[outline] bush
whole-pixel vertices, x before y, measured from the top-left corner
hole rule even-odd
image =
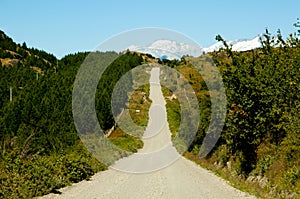
[[[11,153],[10,155],[6,154],[5,160],[0,162],[0,171],[1,169],[0,178],[1,183],[0,190],[0,198],[28,198],[43,195],[70,184],[83,180],[88,179],[96,172],[107,169],[106,166],[100,163],[89,155],[88,152],[79,145],[60,153],[56,153],[48,156],[35,156],[29,159],[20,159],[20,153]]]

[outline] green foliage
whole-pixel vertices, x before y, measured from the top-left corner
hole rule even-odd
[[[107,168],[89,155],[79,143],[72,117],[72,93],[73,85],[78,69],[89,52],[68,55],[58,61],[53,55],[46,52],[15,43],[1,31],[0,36],[0,141],[0,197],[26,198],[44,194],[71,183],[87,179],[94,173]],[[300,38],[299,19],[294,25],[297,30],[287,40],[283,39],[279,30],[277,36],[272,36],[267,30],[262,41],[263,48],[244,52],[233,52],[231,48],[219,34],[216,39],[224,43],[225,49],[210,54],[220,71],[226,89],[227,103],[227,117],[221,138],[207,159],[211,158],[225,167],[228,162],[232,162],[231,167],[238,175],[246,177],[250,174],[263,175],[269,179],[270,185],[279,193],[285,190],[299,194],[300,174],[300,120],[299,116],[300,104],[299,98],[300,88]],[[106,130],[111,128],[114,124],[111,109],[111,95],[118,79],[128,71],[141,64],[144,60],[139,54],[127,52],[116,60],[108,67],[99,83],[96,95],[96,103],[97,115],[102,128]],[[193,68],[188,57],[177,60],[162,60],[158,62],[176,69],[184,75],[195,91],[199,99],[200,115],[200,124],[196,137],[188,150],[198,153],[210,121],[210,100],[206,84]],[[123,134],[118,136],[109,138],[116,146],[128,151],[135,152],[144,144],[139,140],[127,134]],[[167,113],[171,131],[175,135],[180,123],[180,110],[179,103],[175,100],[167,100]],[[116,52],[106,52],[107,57],[118,57]],[[181,139],[172,141],[179,146],[185,146]],[[9,101],[10,86],[13,92],[13,100]],[[129,99],[119,99],[118,103],[123,104]],[[164,91],[165,97],[172,94],[168,91]]]
[[[114,145],[115,145],[119,148],[124,150],[129,151],[134,153],[138,151],[137,150],[143,147],[143,142],[139,139],[130,135],[126,134],[123,134],[115,138],[110,138],[110,139]]]
[[[4,50],[16,51],[14,50],[17,48],[17,44],[9,37],[2,31],[0,29],[0,48]]]
[[[0,198],[30,198],[36,196],[40,196],[54,191],[62,187],[85,179],[89,179],[94,173],[106,169],[106,166],[100,163],[90,156],[89,152],[84,149],[82,145],[77,145],[62,152],[58,153],[52,153],[51,155],[47,156],[34,155],[28,159],[20,159],[20,151],[15,147],[9,154],[5,154],[4,159],[0,163],[0,170],[1,168],[0,179],[1,183],[0,190]]]
[[[180,126],[181,117],[180,110],[180,105],[178,100],[176,99],[169,99],[172,95],[173,94],[168,88],[164,87],[162,87],[162,91],[165,98],[166,102],[167,118],[170,130],[172,134],[172,135],[176,135]]]
[[[85,52],[68,55],[59,60],[44,51],[16,44],[1,31],[0,36],[0,61],[4,64],[0,64],[0,171],[0,182],[0,198],[28,198],[48,193],[65,185],[87,179],[96,172],[107,168],[90,156],[88,152],[78,143],[79,139],[74,125],[72,113],[72,91],[77,71],[89,53]],[[105,127],[110,128],[113,124],[111,117],[111,111],[101,113],[106,107],[110,107],[110,97],[114,85],[124,73],[143,62],[141,56],[134,54],[127,54],[122,56],[111,65],[105,73],[105,77],[101,80],[99,84],[108,83],[107,87],[99,87],[97,94],[104,98],[103,106],[97,106],[101,123],[108,121]],[[142,146],[141,140],[125,136],[114,140],[121,147],[130,151],[135,151]],[[118,57],[116,52],[105,52],[106,57]],[[9,100],[10,87],[12,88],[12,101]]]
[[[171,60],[165,59],[161,59],[163,60],[159,60],[158,63],[161,64],[166,65],[172,68],[174,68],[179,65],[182,60],[181,61],[176,59]]]
[[[232,52],[229,47],[223,52],[214,52],[213,57],[217,65],[221,72],[226,91],[228,103],[228,113],[226,121],[219,144],[225,144],[232,162],[232,167],[236,170],[238,174],[248,175],[248,173],[265,176],[270,180],[271,187],[276,184],[278,194],[281,190],[298,191],[297,186],[299,182],[298,172],[300,167],[299,138],[300,121],[298,112],[300,101],[299,97],[300,89],[299,56],[300,50],[297,38],[288,38],[285,42],[282,38],[280,31],[273,37],[267,30],[262,41],[263,48],[246,52]]]
[[[129,110],[130,116],[133,122],[139,126],[141,126],[145,127],[148,125],[149,117],[149,112],[148,112],[151,105],[151,100],[149,99],[150,89],[150,84],[145,84],[147,85],[144,85],[135,90],[131,95],[129,101]],[[139,111],[137,114],[136,110],[140,110]]]
[[[293,24],[296,29],[297,29],[295,33],[294,32],[294,36],[297,38],[295,39],[298,39],[299,42],[299,38],[296,37],[299,37],[300,35],[300,21],[298,17],[297,20],[294,24]]]
[[[244,52],[233,52],[231,48],[219,34],[216,39],[224,44],[225,48],[217,52],[210,53],[222,76],[227,98],[227,116],[221,137],[214,149],[205,160],[215,165],[227,168],[230,170],[228,175],[232,178],[246,179],[250,175],[257,175],[266,177],[269,183],[267,191],[271,197],[285,197],[290,193],[296,192],[299,196],[299,185],[300,181],[298,173],[300,166],[300,131],[299,105],[300,81],[300,47],[299,39],[292,36],[285,41],[279,32],[274,37],[267,30],[262,41],[263,48]],[[197,71],[193,71],[189,63],[193,58],[185,57],[186,62],[181,62],[176,68],[187,79],[194,89],[199,100],[200,113],[200,125],[196,136],[189,150],[196,154],[198,153],[210,121],[210,101],[206,85],[202,78],[197,78]],[[167,104],[167,108],[171,115],[174,110],[179,110],[179,106],[171,106]],[[168,116],[169,123],[173,124],[177,118]],[[202,77],[211,82],[211,78]],[[194,58],[199,61],[204,58]]]
[[[98,111],[97,116],[102,129],[107,130],[111,128],[114,124],[114,121],[111,108],[112,107],[111,102],[111,97],[115,86],[118,81],[125,73],[129,71],[133,68],[137,66],[142,64],[143,60],[141,56],[136,53],[131,53],[129,52],[123,55],[122,55],[109,66],[104,72],[100,80],[98,85],[98,89],[96,93],[96,99],[95,106]],[[115,107],[125,107],[125,103],[128,101],[128,97],[124,99],[119,99],[118,104],[115,105]],[[131,84],[132,79],[128,79],[128,83],[124,83],[122,90],[116,92],[125,92]],[[117,114],[121,112],[121,110],[114,110]]]
[[[297,57],[299,53],[299,49],[287,48],[282,47],[275,49],[270,47],[276,42],[266,33],[266,39],[262,50],[263,54],[259,50],[243,53],[235,53],[235,64],[229,65],[220,65],[221,70],[224,83],[227,89],[227,94],[229,114],[227,118],[226,125],[223,137],[233,154],[241,150],[247,161],[252,163],[245,166],[244,170],[249,173],[256,163],[256,149],[261,143],[263,139],[268,139],[277,146],[282,142],[287,133],[296,133],[294,132],[288,132],[285,128],[288,121],[285,115],[293,109],[298,106],[299,102],[299,70],[299,65]]]
[[[273,162],[275,158],[274,156],[266,155],[257,162],[257,169],[259,169],[260,173],[260,175],[264,175],[267,170],[269,169]]]

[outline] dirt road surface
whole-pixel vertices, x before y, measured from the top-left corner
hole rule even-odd
[[[82,181],[71,186],[60,189],[61,194],[50,194],[43,197],[43,199],[52,198],[61,198],[65,199],[69,198],[100,199],[161,199],[226,199],[257,198],[232,187],[224,180],[181,156],[172,145],[171,138],[171,134],[168,126],[165,105],[165,101],[161,91],[161,87],[159,83],[159,68],[153,68],[151,72],[150,85],[150,97],[153,101],[149,111],[150,120],[143,137],[144,147],[137,153],[118,161],[106,171],[96,174],[88,181]]]

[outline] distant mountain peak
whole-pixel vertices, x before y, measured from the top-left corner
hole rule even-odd
[[[137,46],[129,46],[128,49],[134,51],[151,54],[153,56],[158,58],[171,59],[179,59],[184,55],[198,56],[202,54],[202,48],[193,45],[180,42],[181,43],[171,40],[156,40],[151,44],[147,46],[143,47]]]
[[[133,45],[128,47],[129,50],[134,51],[150,54],[156,58],[167,59],[181,59],[182,56],[187,55],[197,57],[201,55],[205,52],[205,53],[210,52],[217,51],[221,48],[225,48],[222,42],[218,42],[210,46],[211,47],[204,48],[197,46],[180,42],[178,42],[171,40],[161,39],[163,40],[157,40],[147,46],[137,46]],[[252,39],[243,39],[239,40],[227,41],[227,45],[231,46],[233,51],[247,51],[253,49],[260,48],[262,47],[260,39],[263,35],[259,35]]]
[[[227,41],[227,44],[232,47],[233,52],[234,51],[238,51],[240,52],[242,51],[246,51],[262,47],[260,39],[261,37],[261,35],[258,35],[258,36],[254,38],[249,40],[250,39],[243,39],[239,40]],[[203,48],[204,52],[211,52],[219,50],[220,48],[224,48],[225,47],[222,42],[218,42],[207,48]]]

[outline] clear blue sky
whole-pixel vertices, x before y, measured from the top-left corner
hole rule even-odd
[[[146,1],[124,0],[86,0],[82,1],[70,0],[53,0],[49,1],[43,0],[0,0],[1,15],[0,20],[0,29],[4,31],[18,43],[26,42],[29,47],[34,47],[45,50],[59,57],[75,52],[92,50],[100,43],[111,36],[130,29],[146,27],[159,27],[171,29],[181,32],[191,37],[202,46],[206,47],[214,43],[216,34],[220,34],[226,39],[231,40],[236,39],[253,38],[264,31],[267,26],[274,34],[279,27],[285,36],[294,31],[292,24],[300,17],[300,0],[294,0],[279,1],[258,0],[244,1],[240,0],[224,1],[203,1],[199,0],[191,1],[186,0],[176,1],[150,0]]]

